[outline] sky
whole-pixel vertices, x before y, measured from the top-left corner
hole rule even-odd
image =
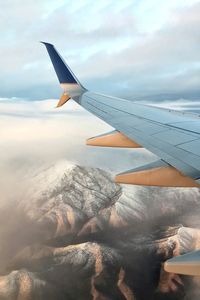
[[[55,75],[44,47],[39,41],[47,41],[55,45],[72,69],[83,85],[89,89],[130,99],[152,99],[156,100],[182,99],[197,100],[200,96],[200,53],[199,49],[200,33],[200,1],[194,0],[170,0],[166,1],[154,0],[103,0],[99,1],[85,0],[72,1],[68,0],[29,0],[25,1],[17,0],[10,0],[6,1],[0,0],[1,5],[0,18],[1,37],[0,46],[0,63],[1,67],[0,78],[1,82],[0,89],[0,97],[9,98],[15,97],[32,100],[55,98],[60,97],[60,89]]]
[[[61,175],[65,166],[79,165],[104,169],[114,175],[156,160],[156,156],[144,149],[121,149],[90,147],[85,145],[86,139],[113,129],[83,109],[70,99],[61,109],[54,109],[62,92],[45,48],[39,41],[46,41],[54,44],[84,86],[94,91],[135,100],[149,101],[153,104],[179,109],[196,110],[196,106],[200,106],[200,52],[198,48],[200,39],[200,1],[192,0],[170,0],[166,1],[156,0],[103,0],[99,1],[85,0],[70,1],[66,0],[0,0],[1,7],[0,14],[0,83],[0,210],[13,203],[14,211],[16,203],[11,201],[21,201],[29,189],[32,191],[32,179],[39,174],[47,182],[44,170],[52,170],[52,178],[55,178],[54,166],[58,166]],[[183,195],[183,200],[193,196],[194,189],[165,189],[166,195],[176,200],[178,195]],[[122,187],[131,193],[139,188],[141,197],[149,197],[144,187]],[[156,190],[152,195],[150,187],[151,198],[159,196]]]
[[[154,0],[145,1],[131,0],[104,0],[96,2],[88,0],[71,1],[31,0],[23,1],[15,0],[1,1],[0,20],[1,35],[0,60],[1,69],[0,76],[0,147],[1,151],[0,170],[0,185],[1,195],[5,196],[3,189],[12,194],[14,189],[10,189],[10,185],[18,187],[23,184],[23,176],[29,176],[32,171],[39,172],[40,168],[64,160],[72,164],[77,164],[102,168],[115,174],[138,166],[156,159],[154,155],[143,149],[136,150],[95,148],[85,146],[85,139],[111,130],[110,126],[85,111],[71,100],[65,106],[58,110],[54,108],[62,92],[59,85],[45,48],[39,41],[44,40],[54,44],[66,60],[83,85],[89,89],[126,98],[148,100],[157,104],[159,100],[166,100],[158,105],[172,107],[171,97],[180,100],[172,104],[174,108],[191,110],[199,104],[199,86],[200,78],[198,70],[200,53],[198,49],[200,33],[200,1],[190,0],[181,1],[177,0],[162,1]]]

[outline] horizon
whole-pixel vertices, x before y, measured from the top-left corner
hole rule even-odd
[[[140,100],[161,101],[167,99],[190,99],[191,101],[200,99],[200,59],[199,48],[200,2],[196,0],[184,1],[177,0],[164,3],[154,0],[148,2],[127,0],[123,1],[102,1],[98,4],[94,4],[91,0],[77,1],[73,4],[69,1],[56,1],[46,0],[42,2],[30,0],[21,6],[19,0],[14,0],[12,4],[12,11],[8,2],[2,3],[2,14],[0,23],[2,30],[2,39],[0,51],[0,58],[2,69],[0,77],[2,84],[0,88],[0,97],[12,98],[13,97],[35,99],[41,98],[45,99],[59,97],[60,91],[56,76],[53,71],[45,50],[37,41],[44,39],[54,44],[74,72],[81,83],[89,89],[99,92],[129,99]],[[8,25],[8,20],[12,23]]]

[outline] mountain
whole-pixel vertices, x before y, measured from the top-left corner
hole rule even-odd
[[[126,299],[130,300],[157,299],[185,300],[199,299],[200,294],[199,281],[195,278],[186,278],[164,272],[162,265],[166,259],[199,248],[200,242],[200,224],[199,220],[200,202],[200,191],[196,189],[166,189],[120,185],[114,183],[111,174],[99,169],[72,165],[62,160],[56,164],[44,168],[32,175],[28,174],[24,184],[24,189],[18,193],[14,202],[0,208],[0,299],[7,300],[28,299],[26,300],[67,299]]]

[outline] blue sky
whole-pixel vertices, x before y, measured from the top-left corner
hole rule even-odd
[[[43,40],[53,43],[61,53],[82,83],[89,88],[103,93],[107,93],[132,99],[142,98],[161,99],[175,98],[200,99],[200,1],[192,0],[171,0],[167,1],[153,0],[103,0],[99,1],[83,0],[73,1],[65,0],[40,0],[9,0],[1,3],[0,21],[1,35],[0,60],[1,66],[0,81],[1,79],[0,97],[16,97],[34,99],[57,98],[60,94],[59,86],[48,57],[43,46],[37,42]]]

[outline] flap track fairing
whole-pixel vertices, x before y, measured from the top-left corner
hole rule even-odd
[[[192,252],[190,252],[190,253],[175,257],[165,262],[164,267],[165,271],[178,274],[196,276],[200,276],[200,250]]]
[[[86,141],[86,144],[90,146],[108,147],[112,147],[131,148],[141,148],[141,146],[135,142],[131,140],[123,134],[118,131],[113,131],[91,138]]]
[[[149,186],[176,187],[199,187],[199,185],[196,181],[191,178],[184,175],[176,169],[168,164],[161,160],[156,161],[138,168],[133,169],[123,173],[118,174],[115,178],[115,182],[125,184],[129,184]]]

